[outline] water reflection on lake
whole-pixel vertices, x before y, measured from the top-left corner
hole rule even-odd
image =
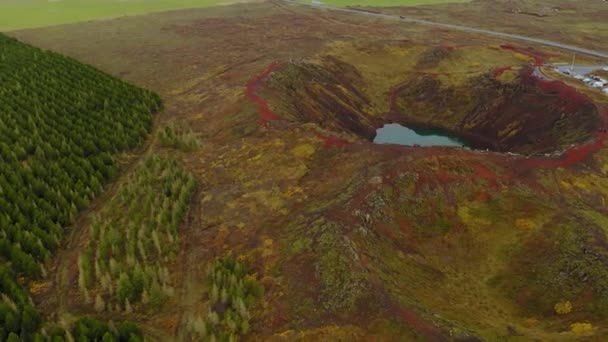
[[[453,136],[439,130],[423,129],[416,129],[416,130],[397,124],[394,123],[390,124],[385,124],[383,127],[379,128],[373,142],[379,144],[397,144],[411,146],[417,145],[420,146],[451,146],[468,148],[467,144],[461,140]]]

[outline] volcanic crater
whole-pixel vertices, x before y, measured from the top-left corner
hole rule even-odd
[[[281,65],[271,74],[261,95],[268,100],[271,110],[285,120],[316,124],[325,130],[349,139],[373,141],[377,129],[386,123],[398,123],[406,127],[440,130],[457,137],[476,148],[530,155],[538,155],[564,151],[569,147],[590,140],[601,122],[597,107],[587,97],[561,82],[551,80],[539,74],[541,56],[526,56],[510,47],[467,48],[441,46],[424,48],[403,43],[359,44],[353,45],[347,44],[317,57]],[[501,66],[471,63],[471,58],[482,57],[488,54],[504,54],[507,61],[512,58],[513,65]],[[377,60],[370,69],[369,60]]]

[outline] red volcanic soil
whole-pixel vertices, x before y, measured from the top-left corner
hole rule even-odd
[[[323,135],[319,133],[315,133],[315,136],[319,139],[323,141],[326,147],[332,147],[330,146],[340,147],[344,147],[350,145],[351,143],[345,140],[339,138]]]
[[[261,124],[265,125],[270,121],[277,121],[283,119],[269,109],[268,102],[256,94],[256,89],[260,82],[267,78],[272,72],[279,68],[280,63],[274,62],[267,67],[263,72],[248,81],[246,88],[246,94],[249,100],[256,104],[258,106],[260,113],[260,120]]]
[[[440,173],[429,175],[418,173],[418,181],[416,184],[416,193],[420,190],[424,184],[438,182],[445,185],[454,182],[472,182],[479,179],[483,179],[493,186],[497,185],[501,182],[508,181],[510,177],[508,176],[500,176],[479,163],[474,163],[473,168],[475,172],[469,175],[463,175],[450,173],[449,169],[442,170]]]
[[[510,66],[504,66],[502,67],[496,68],[493,73],[494,78],[499,77],[505,72],[512,69],[512,67]]]
[[[570,111],[574,111],[581,107],[586,103],[591,101],[584,95],[580,93],[574,88],[560,81],[553,80],[539,79],[529,72],[522,72],[521,75],[523,82],[530,84],[548,93],[555,93],[561,98],[567,100],[565,110]]]
[[[591,142],[573,147],[567,150],[560,159],[530,159],[523,162],[528,166],[545,167],[562,167],[571,165],[579,162],[587,158],[596,152],[603,148],[605,142],[608,138],[608,132],[604,131],[598,131],[593,134],[594,138]],[[600,108],[600,114],[605,127],[608,122],[608,108]]]
[[[413,310],[404,308],[394,302],[389,302],[387,305],[387,313],[391,316],[401,320],[410,328],[422,337],[424,341],[441,342],[446,341],[450,341],[449,337],[445,335],[442,331],[431,323],[421,317],[418,313]],[[374,339],[369,341],[375,341]]]
[[[428,341],[438,342],[443,341],[449,341],[449,339],[445,336],[434,326],[430,323],[420,318],[417,313],[411,310],[401,309],[400,316],[408,325],[410,327],[423,336]]]
[[[549,160],[541,159],[535,159],[527,160],[526,164],[533,166],[555,167],[572,165],[585,159],[595,152],[601,149],[604,145],[605,140],[608,139],[608,107],[599,107],[598,111],[601,121],[601,125],[596,132],[593,133],[593,141],[570,148],[565,153],[560,159]],[[568,99],[565,111],[575,110],[590,101],[587,97],[579,92],[574,88],[560,81],[552,80],[539,79],[528,73],[522,73],[522,79],[533,84],[537,87],[547,92],[557,93],[560,98]]]

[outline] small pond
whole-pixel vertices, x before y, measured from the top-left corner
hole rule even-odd
[[[467,144],[461,140],[443,131],[431,129],[413,129],[397,124],[391,123],[393,124],[385,124],[383,127],[379,128],[373,142],[377,144],[395,144],[411,146],[417,145],[420,146],[449,146],[470,148]]]

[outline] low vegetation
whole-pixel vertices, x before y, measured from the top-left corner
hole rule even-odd
[[[152,126],[152,114],[161,108],[161,99],[151,92],[135,87],[66,57],[31,47],[0,34],[0,283],[0,327],[0,341],[12,333],[25,337],[37,331],[40,321],[26,291],[21,287],[26,281],[46,277],[45,265],[61,242],[65,230],[73,221],[79,210],[85,208],[89,202],[118,171],[112,155],[140,145]]]
[[[173,295],[170,273],[167,264],[173,260],[179,249],[179,228],[188,210],[191,198],[196,188],[196,182],[192,175],[184,171],[174,159],[154,155],[150,157],[122,184],[114,198],[110,202],[94,219],[90,226],[90,241],[86,251],[79,257],[79,286],[86,302],[93,305],[96,311],[122,311],[131,312],[135,303],[149,304],[156,307],[162,304],[165,298]]]

